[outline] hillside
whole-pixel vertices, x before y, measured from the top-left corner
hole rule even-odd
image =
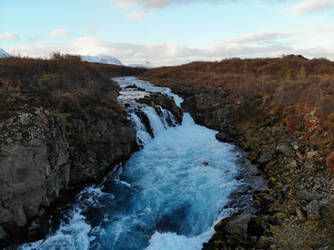
[[[224,220],[216,226],[216,233],[204,249],[226,249],[240,247],[277,248],[300,249],[326,247],[333,247],[334,241],[333,229],[334,201],[334,112],[334,63],[325,59],[308,60],[304,57],[291,55],[281,58],[257,59],[229,59],[214,63],[196,62],[176,67],[163,67],[150,70],[141,77],[158,85],[171,87],[173,91],[185,98],[184,105],[190,112],[198,123],[220,131],[217,138],[223,141],[236,143],[248,152],[248,157],[264,171],[269,181],[270,190],[263,192],[254,192],[253,197],[260,210],[254,215],[235,215],[230,219]]]

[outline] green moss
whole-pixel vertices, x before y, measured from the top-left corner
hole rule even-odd
[[[92,143],[92,134],[88,132],[84,133],[78,133],[73,136],[74,141],[74,145],[79,148],[84,149],[88,145]]]
[[[281,212],[278,212],[276,213],[268,218],[269,222],[275,224],[281,224],[283,222],[287,215],[286,214]]]

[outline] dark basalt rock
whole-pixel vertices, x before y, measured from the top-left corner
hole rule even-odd
[[[218,133],[215,135],[216,139],[223,142],[232,143],[236,140],[235,139],[227,134],[226,134],[222,132],[221,132],[219,133]]]
[[[158,93],[150,93],[150,95],[143,98],[136,100],[140,103],[143,103],[156,108],[157,113],[160,113],[159,109],[157,109],[157,105],[171,112],[176,119],[178,124],[182,124],[183,114],[183,109],[180,108],[176,106],[174,101],[172,98],[162,94]]]
[[[111,110],[105,109],[101,116],[100,107],[86,106],[76,111],[81,114],[86,113],[89,120],[84,116],[77,115],[73,113],[65,114],[40,108],[31,113],[19,113],[2,123],[1,131],[3,135],[0,140],[0,222],[1,230],[0,247],[9,244],[14,244],[24,238],[37,239],[47,233],[49,224],[45,215],[42,211],[51,207],[66,194],[66,190],[79,188],[88,183],[100,181],[115,164],[128,158],[132,152],[137,149],[136,140],[136,132],[130,121],[126,120],[126,112],[118,114]]]

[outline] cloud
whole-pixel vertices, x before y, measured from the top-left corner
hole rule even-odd
[[[251,58],[260,57],[277,57],[283,54],[301,54],[307,57],[326,57],[334,61],[334,50],[332,44],[334,44],[334,26],[326,26],[314,27],[292,33],[261,31],[254,33],[235,37],[221,42],[214,47],[198,48],[193,48],[183,45],[177,45],[159,44],[151,45],[124,43],[113,43],[93,37],[80,37],[61,47],[53,47],[43,44],[14,46],[10,48],[4,48],[10,53],[24,56],[39,57],[47,57],[53,52],[57,52],[84,55],[90,55],[107,54],[119,58],[124,64],[141,63],[149,61],[154,65],[175,65],[195,61],[213,61],[233,57]]]
[[[137,21],[143,18],[147,15],[147,13],[143,11],[137,11],[135,12],[130,12],[127,14],[127,18],[130,20],[135,21]]]
[[[151,0],[121,0],[117,2],[116,1],[116,6],[119,7],[123,8],[134,7],[141,7],[146,9],[161,8],[165,7],[170,4],[172,3],[176,3],[188,1],[186,0]]]
[[[261,31],[256,33],[244,35],[233,39],[228,40],[229,43],[240,43],[238,44],[248,43],[265,42],[277,40],[281,38],[285,38],[292,35],[290,34],[292,33],[280,32],[275,32]]]
[[[19,41],[20,40],[19,36],[16,35],[9,32],[7,32],[3,34],[0,34],[0,40],[16,41]]]
[[[136,0],[124,0],[116,2],[115,6],[117,7],[124,8],[133,7],[138,5],[138,1]]]
[[[329,8],[334,5],[334,0],[303,0],[302,2],[290,8],[286,8],[285,10],[291,15],[298,16],[300,16],[307,13],[311,13]]]
[[[49,34],[49,37],[54,38],[59,38],[63,37],[68,36],[69,32],[65,29],[54,29],[56,30],[52,30]]]

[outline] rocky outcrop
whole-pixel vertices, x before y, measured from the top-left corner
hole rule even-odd
[[[79,188],[88,183],[100,181],[115,164],[126,159],[137,149],[136,138],[136,132],[130,121],[126,117],[126,113],[99,106],[83,106],[75,111],[71,110],[67,113],[61,113],[57,111],[51,111],[44,108],[38,108],[29,113],[16,113],[9,119],[1,123],[0,134],[0,219],[0,241],[1,245],[13,244],[23,238],[37,238],[48,232],[45,211],[64,195],[64,191],[75,188]]]
[[[58,197],[61,190],[67,187],[70,179],[70,162],[69,147],[64,132],[57,122],[57,118],[53,117],[48,111],[42,109],[38,109],[33,113],[20,113],[3,123],[1,128],[0,173],[0,224],[9,235],[15,227],[24,227],[33,218],[39,214],[39,210],[41,206],[48,206]]]
[[[176,106],[174,100],[171,98],[165,95],[158,93],[150,93],[150,95],[137,100],[140,103],[142,103],[146,104],[155,108],[158,114],[160,113],[159,107],[161,107],[167,110],[172,113],[176,120],[178,124],[181,124],[183,117],[183,109],[180,108]]]

